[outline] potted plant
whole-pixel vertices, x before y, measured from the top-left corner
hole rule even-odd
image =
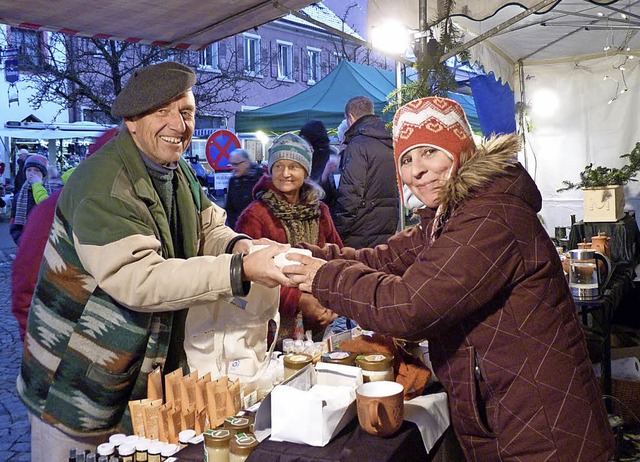
[[[632,152],[619,156],[627,161],[625,165],[619,168],[614,168],[599,166],[594,167],[592,163],[588,164],[580,174],[580,181],[576,183],[567,180],[563,181],[564,187],[556,191],[560,192],[572,189],[582,189],[584,193],[585,222],[597,222],[616,221],[624,217],[624,191],[623,186],[632,181],[636,181],[635,176],[640,170],[640,142],[635,145]]]

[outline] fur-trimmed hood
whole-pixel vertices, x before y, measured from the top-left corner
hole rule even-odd
[[[477,195],[505,193],[518,196],[528,204],[537,212],[541,209],[542,201],[540,193],[532,179],[517,160],[517,155],[521,146],[520,138],[515,134],[491,138],[477,148],[474,155],[461,155],[460,165],[452,180],[446,183],[441,190],[440,196],[441,212],[451,212],[468,199]]]

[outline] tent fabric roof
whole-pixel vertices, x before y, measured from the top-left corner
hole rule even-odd
[[[322,120],[326,127],[337,127],[344,118],[344,108],[350,97],[363,95],[373,99],[375,112],[387,121],[391,120],[393,113],[382,113],[382,109],[387,105],[387,95],[395,89],[395,77],[394,72],[347,61],[341,61],[336,68],[315,85],[304,91],[283,101],[254,110],[236,113],[235,130],[242,133],[259,131],[268,132],[281,132],[298,130],[306,121],[315,119]],[[472,98],[461,94],[450,94],[451,98],[458,99],[463,106],[474,129],[480,128]]]
[[[0,0],[0,23],[37,30],[48,30],[95,38],[120,40],[153,45],[167,45],[175,48],[198,50],[211,43],[285,16],[291,10],[300,10],[313,2],[307,0],[241,0],[210,2],[198,0],[138,0],[134,1],[108,0],[89,2],[85,0],[56,0],[53,5],[50,0],[30,0],[25,2],[13,0]]]
[[[635,33],[640,26],[640,1],[626,2],[618,0],[522,0],[518,1],[498,0],[456,0],[452,20],[464,33],[463,43],[487,34],[483,40],[469,48],[471,60],[482,65],[487,73],[491,72],[514,88],[517,62],[522,62],[524,66],[536,64],[571,60],[575,62],[596,57],[621,55],[622,60],[628,54],[640,55],[640,34]],[[409,27],[417,29],[418,5],[417,0],[396,0],[395,4],[387,0],[369,0],[368,24],[373,26],[391,18],[398,19]],[[439,2],[429,2],[428,22],[433,23],[439,16],[437,9]],[[537,10],[527,10],[541,5],[545,6]],[[499,26],[500,30],[493,30]]]

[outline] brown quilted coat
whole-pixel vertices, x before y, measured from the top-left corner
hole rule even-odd
[[[469,159],[463,160],[453,183],[442,192],[442,200],[451,214],[435,241],[429,246],[428,235],[434,212],[423,209],[420,224],[391,238],[386,245],[357,251],[329,246],[314,251],[314,255],[331,260],[316,273],[312,291],[320,303],[374,331],[406,339],[428,339],[434,371],[447,390],[453,425],[468,461],[607,461],[613,456],[613,440],[597,381],[588,358],[584,337],[556,250],[536,215],[541,208],[541,196],[531,177],[514,158],[519,146],[515,135],[491,141]]]

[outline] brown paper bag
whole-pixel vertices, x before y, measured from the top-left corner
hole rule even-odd
[[[207,401],[206,386],[205,388],[206,383],[211,381],[211,374],[207,373],[206,375],[196,381],[196,392],[195,396],[196,404],[196,412],[201,412],[206,409]]]
[[[159,431],[158,426],[159,416],[158,411],[162,404],[162,400],[158,399],[141,406],[143,410],[144,420],[144,433],[146,438],[153,439],[157,439],[159,436]]]
[[[226,407],[225,418],[231,416],[235,415],[242,409],[241,400],[241,385],[239,380],[237,380],[229,384],[227,388],[227,392]]]
[[[158,367],[148,374],[147,379],[147,398],[153,400],[160,399],[164,399],[163,393],[162,378],[162,368]]]
[[[165,376],[165,386],[166,402],[169,403],[177,399],[180,399],[180,380],[183,375],[182,369],[180,368],[173,371]]]
[[[148,399],[143,399],[141,400],[136,400],[128,402],[131,417],[133,432],[136,435],[140,437],[145,437],[144,417],[144,413],[143,406],[152,402],[154,400]]]

